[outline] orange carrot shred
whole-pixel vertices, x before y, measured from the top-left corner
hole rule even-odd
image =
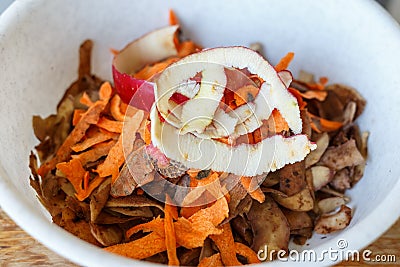
[[[80,120],[82,116],[86,111],[87,110],[79,109],[75,109],[73,114],[72,125],[75,126],[77,125]]]
[[[210,171],[210,174],[206,177],[202,179],[197,181],[197,186],[205,186],[210,184],[214,182],[219,179],[219,174],[216,172]]]
[[[117,56],[115,55],[119,54],[120,51],[116,49],[112,48],[110,48],[109,51],[110,51],[112,55]]]
[[[104,179],[96,177],[93,181],[89,183],[89,172],[84,169],[80,161],[76,159],[73,159],[68,162],[64,162],[57,164],[57,168],[63,173],[73,186],[76,192],[75,196],[76,196],[79,201],[82,201],[88,197],[94,189],[98,187]]]
[[[76,159],[73,159],[68,162],[64,162],[60,163],[57,164],[57,169],[61,171],[63,173],[73,186],[76,192],[80,192],[82,189],[82,182],[87,171],[84,169],[80,161]]]
[[[178,52],[178,57],[184,57],[188,55],[196,52],[201,50],[201,48],[192,41],[184,41],[178,44],[180,45],[177,46]]]
[[[165,233],[164,228],[164,219],[159,217],[158,217],[154,219],[153,220],[146,223],[140,224],[133,227],[126,231],[126,237],[129,238],[134,234],[140,231],[147,232],[155,232],[160,236],[164,237]]]
[[[262,262],[258,259],[258,258],[256,253],[249,247],[239,242],[235,242],[235,250],[236,254],[238,254],[246,258],[248,263],[249,264],[253,264]]]
[[[169,11],[169,25],[179,25],[179,21],[175,13],[171,8]]]
[[[294,58],[294,54],[293,52],[289,52],[281,59],[275,67],[275,70],[278,72],[284,70],[286,70],[293,59]]]
[[[111,133],[101,132],[99,131],[92,136],[87,138],[83,141],[72,146],[71,149],[75,152],[80,152],[89,148],[93,146],[94,145],[101,143],[110,139],[114,137],[113,136]]]
[[[308,113],[308,114],[311,120],[310,124],[311,124],[312,129],[318,133],[325,132],[330,132],[335,131],[339,129],[343,126],[343,123],[342,122],[332,121],[322,118],[319,117],[309,112]]]
[[[265,200],[265,195],[257,184],[255,184],[255,181],[253,181],[252,177],[241,176],[241,183],[246,190],[247,190],[251,197],[261,203],[263,203]]]
[[[166,197],[165,210],[164,208],[165,216],[164,222],[165,232],[165,242],[167,250],[168,261],[168,265],[173,266],[178,266],[179,264],[179,260],[177,256],[176,247],[176,238],[174,225],[173,220],[175,216],[177,220],[178,215],[177,214],[177,210],[176,206],[171,206],[172,201],[167,193]]]
[[[328,92],[324,90],[309,90],[303,93],[300,93],[303,98],[308,99],[316,99],[320,101],[324,101],[326,98],[328,94]]]
[[[99,127],[104,129],[110,132],[118,133],[122,133],[124,123],[121,121],[116,121],[108,119],[104,117],[101,117],[97,123],[96,125]]]
[[[296,89],[291,87],[289,87],[288,90],[292,95],[296,97],[300,110],[302,110],[306,107],[307,103],[304,101],[303,100],[302,94]]]
[[[272,116],[275,123],[275,132],[278,133],[284,131],[288,131],[289,129],[288,123],[286,121],[282,116],[280,112],[276,109],[274,109],[272,113]]]
[[[135,259],[144,259],[164,251],[166,250],[165,241],[165,237],[160,235],[156,233],[150,233],[144,237],[127,243],[119,244],[111,246],[104,248],[106,251]]]
[[[140,188],[137,188],[136,190],[136,194],[139,195],[143,195],[144,194],[144,190]]]
[[[134,74],[133,77],[139,79],[148,80],[154,76],[155,75],[161,72],[171,64],[177,61],[179,59],[176,57],[171,57],[159,62],[152,65],[148,65],[143,68],[139,71]]]
[[[207,207],[203,205],[201,206],[194,206],[182,207],[180,210],[180,216],[185,218],[187,219],[197,212],[203,208]]]
[[[116,141],[114,140],[109,140],[111,141],[100,143],[98,144],[93,146],[90,150],[84,152],[76,155],[71,155],[72,159],[77,159],[82,163],[80,164],[85,165],[89,162],[93,162],[97,160],[103,156],[107,155],[112,147],[115,145]]]
[[[88,181],[89,176],[89,172],[87,172],[87,182],[85,188],[76,194],[77,199],[80,201],[82,201],[89,197],[92,192],[106,179],[98,176],[96,176],[89,184],[89,179]]]
[[[133,144],[135,134],[128,134],[125,138],[124,134],[121,134],[117,142],[113,148],[111,148],[109,153],[104,162],[98,165],[96,171],[101,177],[106,177],[112,175],[112,182],[113,184],[118,176],[119,167],[121,167],[125,160],[125,156],[124,153],[129,154],[132,147],[128,148],[127,146]],[[143,118],[144,114],[141,110],[135,114],[131,119],[130,117],[130,122],[127,122],[127,132],[132,133],[137,131]],[[123,142],[128,143],[125,146]]]
[[[320,77],[319,82],[321,84],[324,86],[328,83],[329,79],[326,77]]]
[[[113,91],[110,83],[108,82],[104,82],[101,86],[99,90],[99,96],[101,100],[106,101],[108,102],[111,97]]]
[[[203,258],[199,263],[198,267],[216,267],[223,266],[223,262],[222,262],[220,253],[216,253],[216,254],[211,255],[213,256]]]
[[[81,97],[80,99],[80,103],[88,107],[92,106],[94,104],[87,93],[85,92],[84,92]]]
[[[210,237],[214,242],[218,248],[219,252],[220,252],[222,261],[224,265],[229,266],[235,266],[242,265],[238,260],[236,256],[236,248],[235,244],[230,225],[231,224],[227,223],[220,227],[224,231],[220,234],[218,235],[211,235]]]
[[[125,118],[124,112],[123,114],[121,111],[121,110],[120,106],[122,101],[121,100],[120,96],[117,94],[116,93],[112,99],[111,98],[110,105],[110,112],[113,117],[115,120],[123,122]]]

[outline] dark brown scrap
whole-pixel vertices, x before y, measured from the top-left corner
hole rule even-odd
[[[346,167],[350,166],[354,166],[362,164],[365,160],[361,154],[358,150],[354,139],[352,139],[343,144],[336,147],[329,147],[325,152],[320,161],[320,164],[324,165],[334,170],[340,170]]]
[[[253,205],[247,215],[250,224],[252,228],[254,239],[251,247],[254,251],[258,251],[261,249],[265,249],[265,245],[267,245],[269,250],[288,250],[288,245],[290,234],[290,230],[288,222],[286,218],[278,206],[272,198],[267,195],[264,203],[258,203],[257,201],[253,201]]]
[[[284,193],[288,196],[291,196],[298,193],[305,188],[306,184],[305,179],[305,160],[291,164],[286,165],[286,166],[279,170],[280,182],[280,188],[279,186],[280,191]]]

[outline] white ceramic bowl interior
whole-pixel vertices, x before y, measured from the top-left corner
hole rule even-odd
[[[189,1],[137,0],[107,1],[87,0],[60,1],[31,0],[27,1],[17,1],[0,17],[0,122],[0,205],[21,227],[48,247],[72,261],[87,266],[132,266],[140,263],[107,253],[80,240],[51,223],[49,215],[40,204],[29,184],[28,155],[36,143],[31,126],[31,116],[37,114],[45,116],[55,111],[56,104],[66,88],[77,77],[78,49],[82,41],[88,38],[94,40],[93,73],[111,80],[111,59],[110,48],[120,49],[130,41],[152,30],[167,25],[169,8],[173,8],[181,21],[184,34],[206,47],[234,45],[248,45],[253,42],[262,42],[266,55],[273,64],[289,51],[294,51],[296,55],[290,67],[295,76],[301,68],[320,76],[328,76],[332,82],[340,82],[357,88],[368,100],[366,111],[358,121],[362,129],[370,131],[369,148],[370,155],[364,178],[348,193],[352,200],[350,204],[354,209],[354,217],[350,225],[343,231],[330,235],[323,239],[316,235],[306,243],[310,245],[297,249],[314,249],[318,254],[330,247],[337,248],[337,240],[344,239],[348,242],[348,249],[361,249],[378,237],[400,216],[400,204],[398,197],[400,190],[400,150],[398,117],[400,113],[400,77],[398,73],[400,42],[400,32],[397,24],[385,11],[372,1],[353,0],[323,1],[306,0],[302,1],[263,0],[249,1]],[[322,265],[333,263],[327,259]]]

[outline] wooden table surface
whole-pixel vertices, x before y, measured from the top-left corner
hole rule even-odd
[[[17,266],[77,266],[48,249],[42,245],[17,226],[0,208],[0,267]],[[366,248],[373,252],[371,258],[376,255],[395,255],[396,259],[396,263],[385,263],[384,266],[400,266],[400,218],[388,231],[372,244]],[[338,265],[341,266],[365,266],[366,262],[343,262]],[[372,262],[367,265],[374,265]]]

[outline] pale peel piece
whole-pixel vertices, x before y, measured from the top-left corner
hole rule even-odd
[[[202,71],[202,80],[199,91],[194,97],[183,104],[181,120],[182,126],[182,133],[195,132],[202,133],[204,130],[212,121],[214,114],[218,107],[223,95],[225,89],[226,79],[224,68],[220,65],[210,65],[209,68]]]
[[[200,89],[200,84],[199,84],[195,81],[188,81],[185,83],[181,84],[178,88],[176,92],[181,94],[189,98],[193,98],[196,96]]]
[[[243,144],[233,147],[211,139],[201,139],[189,133],[183,135],[179,135],[179,130],[167,123],[162,124],[155,108],[151,113],[151,134],[153,145],[157,147],[168,157],[182,163],[188,168],[205,169],[211,169],[215,171],[221,171],[246,176],[253,176],[278,169],[287,164],[296,162],[301,160],[312,150],[316,148],[316,145],[311,143],[308,139],[306,135],[297,135],[286,138],[280,135],[276,135],[265,139],[255,145]]]
[[[273,67],[262,57],[257,53],[247,48],[241,47],[224,47],[205,50],[201,52],[190,55],[169,66],[159,77],[156,82],[155,90],[155,94],[157,102],[157,107],[163,117],[171,124],[176,125],[177,123],[172,121],[168,118],[169,105],[168,101],[174,92],[176,91],[177,85],[214,65],[219,65],[241,69],[247,68],[252,73],[256,74],[265,81],[262,86],[260,92],[256,97],[255,102],[259,101],[263,104],[257,105],[256,112],[257,116],[263,116],[258,118],[260,124],[262,119],[267,119],[274,108],[278,109],[283,117],[287,122],[291,130],[296,134],[302,133],[302,123],[298,104],[296,98],[290,94],[279,76]],[[208,80],[209,82],[214,83],[214,80]],[[224,87],[224,84],[219,85]]]
[[[167,27],[156,30],[129,44],[122,50],[118,54],[114,59],[113,65],[117,66],[118,71],[122,73],[133,73],[139,70],[145,65],[160,61],[162,59],[177,55],[177,51],[174,42],[174,34],[177,30],[179,26],[175,25],[173,26]]]
[[[235,118],[221,109],[218,108],[214,115],[214,116],[211,123],[206,128],[203,133],[198,133],[196,132],[192,133],[198,137],[206,139],[213,138],[219,138],[223,136],[227,136],[231,135],[234,131],[238,121],[238,118]]]
[[[255,107],[255,103],[250,102],[250,103],[245,104],[235,109],[228,112],[229,116],[233,117],[238,119],[238,123],[242,123],[252,116],[253,112],[254,114]]]
[[[293,77],[290,71],[286,70],[281,70],[283,71],[278,72],[278,75],[282,81],[285,85],[287,87],[289,87],[293,79]]]
[[[316,220],[315,224],[314,231],[319,234],[326,234],[334,232],[343,229],[349,225],[352,218],[352,209],[344,205],[342,205],[340,209],[337,213],[331,214],[325,214],[321,216]]]

